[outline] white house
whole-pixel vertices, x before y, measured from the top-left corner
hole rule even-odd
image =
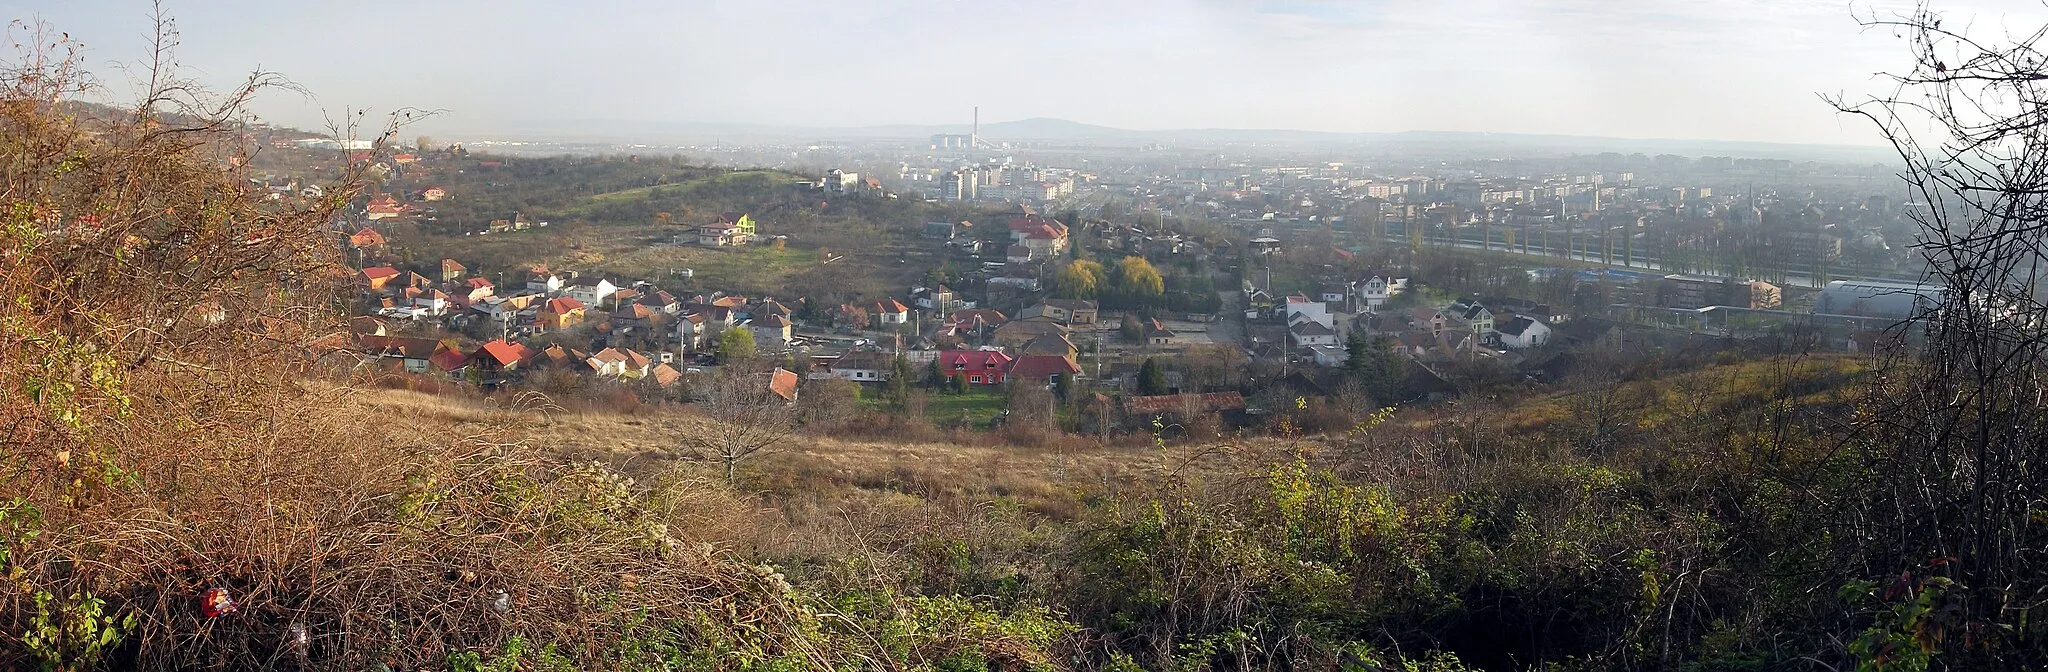
[[[1311,347],[1315,363],[1320,366],[1332,368],[1342,367],[1348,361],[1348,353],[1343,345],[1318,345]]]
[[[1503,347],[1514,349],[1521,349],[1540,346],[1548,342],[1552,329],[1541,321],[1528,316],[1516,316],[1497,326],[1496,331],[1499,340]]]
[[[618,287],[604,278],[596,276],[580,276],[566,283],[563,290],[568,296],[594,308],[605,309],[604,301],[610,298],[618,291]]]
[[[1376,310],[1386,304],[1399,291],[1390,279],[1380,276],[1374,276],[1362,282],[1359,289],[1360,297],[1367,309]]]
[[[1298,294],[1287,296],[1284,310],[1284,314],[1290,327],[1304,320],[1313,321],[1334,332],[1334,318],[1328,312],[1327,304]]]
[[[711,322],[703,312],[690,312],[680,316],[677,320],[676,339],[681,346],[684,352],[695,352],[702,348],[707,341]]]
[[[1476,335],[1483,335],[1494,330],[1494,317],[1490,310],[1476,301],[1462,300],[1451,304],[1441,311],[1443,315]]]
[[[876,303],[871,310],[875,323],[882,326],[907,324],[909,320],[909,308],[893,298],[889,298]]]
[[[1299,346],[1338,345],[1337,331],[1319,322],[1309,320],[1292,325],[1289,330],[1289,334],[1294,344]]]
[[[421,309],[426,315],[438,316],[445,315],[449,304],[447,295],[439,290],[430,290],[414,297],[411,302],[413,307]]]
[[[884,353],[869,351],[849,352],[828,364],[828,371],[817,378],[847,380],[857,382],[884,382],[889,379],[892,366],[892,359]]]
[[[562,278],[551,273],[535,273],[530,274],[525,284],[526,290],[544,294],[551,297],[560,292],[563,286]]]

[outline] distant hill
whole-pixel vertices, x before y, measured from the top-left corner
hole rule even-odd
[[[1871,163],[1888,163],[1895,157],[1883,147],[1675,139],[1641,139],[1589,136],[1429,131],[1347,133],[1283,129],[1205,129],[1133,130],[1052,118],[1032,118],[981,124],[980,137],[997,143],[1056,143],[1103,146],[1160,144],[1231,145],[1318,145],[1341,148],[1544,153],[1592,153],[1609,152],[1705,156],[1716,155]],[[661,122],[614,120],[568,120],[517,124],[491,129],[492,139],[551,141],[640,143],[655,142],[808,142],[898,140],[918,142],[938,134],[966,134],[974,130],[969,124],[821,127],[734,123]]]

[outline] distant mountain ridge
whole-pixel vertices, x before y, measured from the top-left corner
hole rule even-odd
[[[1217,129],[1133,130],[1052,118],[1031,118],[981,124],[980,137],[995,143],[1069,143],[1089,145],[1202,144],[1237,144],[1375,146],[1420,149],[1431,146],[1471,150],[1488,148],[1550,152],[1591,153],[1605,152],[1791,158],[1860,162],[1889,162],[1895,156],[1885,147],[1712,140],[1626,138],[1570,135],[1444,131],[1348,132],[1278,129]],[[844,127],[822,127],[744,123],[658,122],[618,120],[584,120],[517,124],[478,135],[524,136],[517,139],[599,142],[680,142],[785,140],[820,142],[863,140],[923,141],[936,134],[969,134],[975,129],[969,124],[912,125],[908,124]]]

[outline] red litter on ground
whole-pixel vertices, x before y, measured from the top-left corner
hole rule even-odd
[[[238,609],[225,588],[213,588],[206,591],[202,596],[202,610],[206,617],[213,618],[235,613]]]

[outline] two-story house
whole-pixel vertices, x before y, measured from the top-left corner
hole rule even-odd
[[[871,316],[874,324],[885,327],[895,325],[907,324],[909,320],[909,308],[900,302],[892,298],[886,298],[876,303],[871,310]]]
[[[943,285],[930,288],[919,287],[914,289],[912,293],[913,303],[920,309],[933,314],[949,314],[964,307],[956,292]]]
[[[752,332],[757,346],[763,349],[772,351],[786,349],[791,339],[792,324],[789,319],[773,313],[754,315],[744,326]]]
[[[615,294],[619,288],[607,279],[594,275],[578,276],[564,284],[562,291],[568,296],[576,299],[585,305],[605,309],[604,302]]]
[[[1463,299],[1451,304],[1441,311],[1454,324],[1476,335],[1484,335],[1494,331],[1494,317],[1492,312],[1476,300],[1470,299]]]
[[[940,371],[947,376],[964,376],[970,385],[998,385],[1004,382],[1013,359],[1000,351],[986,350],[950,350],[941,352],[938,359]]]

